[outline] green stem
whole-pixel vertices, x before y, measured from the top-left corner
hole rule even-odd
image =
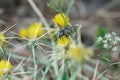
[[[68,8],[66,12],[67,17],[68,16],[72,9],[74,5],[75,1],[76,0],[72,0],[69,7]]]
[[[0,47],[0,50],[2,54],[1,57],[5,60],[7,60],[6,56],[7,58],[6,53],[6,52],[3,47]]]
[[[34,46],[32,46],[32,52],[34,65],[34,80],[36,80],[37,74],[37,66],[35,54]]]
[[[64,0],[61,0],[60,3],[60,7],[59,12],[62,12],[63,10],[62,11],[63,5]]]
[[[59,71],[58,73],[58,68],[57,61],[54,60],[53,63],[53,68],[57,77],[58,77]],[[55,45],[55,44],[53,40],[52,39],[52,43],[53,53],[51,54],[56,54],[55,48],[56,50]],[[54,58],[56,57],[54,56],[53,56]]]
[[[28,0],[28,1],[30,5],[36,13],[41,20],[41,22],[43,22],[46,28],[49,28],[49,25],[46,20],[41,11],[36,5],[33,0]]]

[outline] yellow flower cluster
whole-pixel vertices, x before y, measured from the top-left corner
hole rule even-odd
[[[6,74],[11,71],[13,67],[11,63],[9,61],[1,60],[0,63],[0,77],[4,74]]]
[[[0,46],[2,46],[3,45],[5,41],[5,38],[4,34],[0,34]]]
[[[40,37],[44,32],[43,26],[42,23],[41,23],[36,22],[32,24],[27,28],[26,29],[24,28],[19,31],[20,37],[24,38],[28,38],[32,39],[33,38]]]
[[[67,53],[68,58],[70,58],[74,60],[82,62],[84,60],[88,60],[93,54],[93,50],[89,48],[87,48],[82,44],[80,45],[71,45],[68,50]]]
[[[53,21],[54,23],[62,28],[63,28],[68,25],[69,21],[69,17],[68,17],[63,13],[59,13],[58,15],[57,13],[53,19]]]
[[[71,42],[69,38],[65,36],[62,37],[57,40],[57,44],[61,46],[65,46],[64,47],[68,45],[69,43],[70,45],[70,41]]]

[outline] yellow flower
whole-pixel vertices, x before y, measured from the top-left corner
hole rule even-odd
[[[0,77],[3,75],[3,74],[0,70]],[[0,79],[0,80],[1,80],[2,79]]]
[[[13,67],[12,66],[10,62],[9,61],[1,60],[0,63],[0,77],[4,74],[6,74],[11,71]]]
[[[3,45],[5,41],[5,38],[4,34],[0,34],[0,46],[2,46]]]
[[[57,44],[61,46],[66,46],[70,43],[70,39],[65,36],[62,37],[57,40]]]
[[[53,22],[62,28],[63,28],[68,25],[69,21],[69,17],[68,17],[63,13],[58,13],[60,14],[56,14],[53,20]]]
[[[20,37],[25,38],[31,38],[29,39],[35,38],[41,36],[44,32],[43,26],[42,23],[34,22],[36,23],[34,23],[29,26],[27,27],[29,28],[24,29],[26,28],[22,28],[19,32]]]
[[[82,62],[84,60],[88,60],[93,54],[93,50],[89,48],[87,48],[82,44],[80,45],[72,45],[70,46],[68,51],[67,52],[67,56],[72,59]]]
[[[39,23],[37,22],[32,24],[28,27],[27,32],[27,37],[30,38],[35,38],[41,36],[44,32],[43,26],[42,23]]]
[[[27,36],[27,30],[24,28],[22,28],[19,32],[20,37],[22,38],[26,38]]]

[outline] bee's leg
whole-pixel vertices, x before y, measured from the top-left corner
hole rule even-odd
[[[70,35],[73,39],[75,37],[76,33],[77,32],[73,30],[75,29],[71,29]]]

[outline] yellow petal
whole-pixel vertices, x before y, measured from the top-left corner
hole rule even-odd
[[[3,74],[2,71],[0,71],[0,78]]]
[[[23,28],[23,30],[22,28],[19,32],[20,37],[25,38],[27,37],[27,30]]]
[[[44,32],[43,26],[42,23],[36,23],[38,22],[32,24],[28,27],[27,32],[28,39],[29,38],[35,38],[41,36]]]
[[[62,28],[63,28],[68,25],[69,21],[69,17],[68,17],[63,13],[58,13],[60,14],[56,14],[53,20],[53,22]]]
[[[70,39],[65,36],[62,37],[57,40],[57,44],[62,46],[66,46],[70,43]]]
[[[70,47],[67,53],[68,57],[75,60],[79,61],[88,60],[93,54],[93,50],[89,48],[87,48],[82,44],[80,45],[76,45],[72,46],[74,45],[70,46]]]
[[[9,61],[1,60],[0,63],[0,71],[5,74],[11,71],[13,67],[11,63]]]

